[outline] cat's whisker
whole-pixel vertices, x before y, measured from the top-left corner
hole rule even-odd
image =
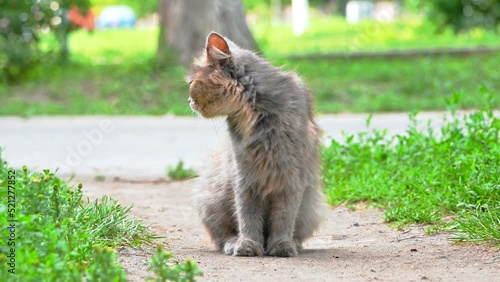
[[[219,132],[214,120],[215,119],[211,119],[213,125],[215,130],[218,141],[220,142]]]
[[[189,107],[186,107],[184,112],[186,113],[184,114],[193,115],[194,117],[194,110]]]
[[[225,128],[226,125],[225,120],[221,119],[217,119],[217,121],[219,125],[221,128]]]
[[[218,118],[214,118],[213,124],[217,134],[218,135],[218,132],[220,128],[224,128],[225,127],[225,123],[223,119]],[[213,112],[221,113],[223,108],[223,105],[218,105],[214,108]],[[218,136],[219,140],[220,142],[220,140],[219,136]]]

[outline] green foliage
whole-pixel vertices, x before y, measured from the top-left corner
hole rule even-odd
[[[483,87],[482,91],[486,101],[482,110],[461,117],[455,113],[460,97],[458,93],[448,100],[451,117],[445,118],[439,132],[434,132],[430,126],[421,130],[414,113],[410,115],[411,124],[404,135],[389,136],[385,130],[371,130],[354,135],[346,136],[346,143],[333,140],[329,146],[323,149],[323,174],[326,194],[331,205],[368,201],[385,207],[385,220],[399,226],[413,223],[440,224],[445,228],[449,228],[457,234],[457,239],[483,241],[500,245],[499,227],[500,219],[500,118],[494,114],[490,106],[495,94]],[[441,218],[451,214],[454,221],[446,226]]]
[[[106,65],[102,66],[80,65],[71,65],[63,66],[45,65],[43,70],[38,73],[39,77],[21,85],[0,87],[0,103],[5,106],[0,108],[0,114],[7,115],[21,115],[28,116],[45,114],[52,115],[83,115],[94,114],[117,115],[121,114],[134,115],[146,114],[155,115],[162,115],[166,113],[186,115],[191,113],[187,104],[187,86],[183,79],[186,70],[179,67],[171,67],[160,72],[148,64],[143,65],[133,64],[124,66]],[[34,92],[39,98],[33,99]]]
[[[184,164],[182,160],[178,162],[178,164],[174,167],[170,167],[167,169],[167,173],[168,177],[174,180],[182,180],[192,178],[196,176],[196,172],[193,169],[189,168],[184,168]]]
[[[94,259],[92,264],[86,269],[85,274],[85,281],[94,282],[101,282],[108,281],[119,282],[123,282],[127,281],[127,277],[121,266],[118,263],[113,249],[109,247],[103,247],[97,246],[93,248],[94,254]]]
[[[129,219],[128,209],[105,197],[95,202],[82,202],[82,184],[75,189],[46,169],[43,173],[31,172],[26,168],[22,170],[12,170],[0,157],[0,193],[2,194],[0,222],[1,226],[9,226],[10,213],[4,212],[13,206],[7,205],[8,181],[9,171],[15,171],[15,183],[9,195],[15,192],[15,210],[13,214],[17,220],[15,228],[16,267],[14,276],[7,272],[9,266],[3,262],[0,266],[0,281],[81,281],[85,276],[87,281],[126,281],[126,276],[121,267],[116,262],[116,257],[110,247],[121,245],[136,245],[150,241],[155,237],[146,233],[146,229],[139,220]],[[0,260],[5,260],[10,248],[7,244],[9,233],[5,227],[0,232]]]
[[[0,82],[3,81],[11,82],[19,80],[25,73],[29,69],[38,64],[42,63],[47,54],[42,53],[38,45],[40,41],[40,31],[51,31],[59,35],[68,31],[69,25],[65,18],[65,11],[68,11],[71,5],[77,5],[84,12],[90,8],[90,4],[88,0],[55,1],[51,0],[28,0],[24,1],[12,0],[0,0]]]
[[[104,175],[96,175],[94,178],[95,181],[100,182],[104,182],[106,178]]]
[[[192,282],[196,281],[196,276],[203,276],[203,272],[198,269],[197,263],[192,261],[188,258],[185,262],[172,264],[171,261],[173,255],[169,252],[165,252],[159,244],[158,247],[153,256],[150,262],[148,270],[153,271],[156,277],[148,277],[146,281],[155,282],[175,281],[184,282]]]
[[[321,113],[346,112],[429,110],[441,110],[446,108],[442,97],[453,88],[471,95],[464,95],[461,106],[465,108],[476,108],[481,105],[475,97],[475,89],[478,84],[484,84],[491,89],[500,89],[500,55],[460,57],[421,57],[389,60],[382,58],[352,60],[348,57],[336,60],[310,60],[292,61],[279,58],[291,53],[308,53],[324,51],[351,52],[371,50],[407,49],[421,46],[426,48],[455,46],[470,47],[477,45],[493,46],[500,44],[500,38],[489,33],[477,31],[456,36],[450,31],[439,35],[433,34],[432,24],[412,20],[390,24],[376,29],[369,29],[370,23],[351,26],[336,18],[321,18],[312,22],[311,29],[301,37],[299,45],[290,28],[284,26],[270,27],[272,32],[266,36],[262,26],[255,27],[254,32],[266,56],[276,65],[284,65],[299,72],[315,95],[318,109]],[[186,101],[188,89],[184,81],[185,69],[177,66],[172,62],[163,62],[169,67],[159,71],[153,62],[158,30],[108,30],[94,32],[74,31],[70,36],[73,65],[60,66],[51,64],[35,67],[26,74],[27,78],[21,85],[0,85],[0,115],[90,115],[94,114],[117,115],[162,115],[166,113],[180,115],[192,115]],[[52,36],[42,36],[40,47],[47,48],[56,41]],[[493,106],[500,106],[498,99]]]
[[[354,24],[350,24],[340,17],[315,15],[311,20],[309,28],[299,37],[295,36],[291,25],[273,25],[267,22],[262,22],[250,27],[259,45],[265,55],[272,58],[284,57],[290,54],[304,54],[330,52],[352,53],[363,51],[381,51],[417,49],[473,47],[480,46],[500,46],[500,38],[495,32],[476,29],[456,35],[451,28],[444,29],[442,33],[436,35],[434,23],[418,17],[410,17],[389,23],[380,22],[375,20],[367,20]]]
[[[500,69],[496,66],[500,65],[500,54],[490,56],[473,56],[465,58],[447,57],[422,57],[403,59],[389,59],[380,58],[357,60],[344,59],[307,61],[303,60],[287,64],[296,70],[305,79],[315,96],[317,110],[322,113],[343,112],[390,112],[411,111],[416,109],[427,110],[446,110],[445,98],[451,89],[456,89],[464,93],[459,106],[465,109],[477,108],[481,107],[481,101],[477,98],[480,94],[477,88],[477,84],[483,84],[492,89],[500,89]],[[492,106],[500,108],[500,100],[494,100]]]
[[[81,228],[90,232],[90,236],[97,239],[93,239],[101,245],[112,246],[121,246],[125,245],[134,246],[139,246],[145,243],[152,243],[152,239],[156,237],[147,234],[147,228],[141,221],[129,217],[131,206],[125,207],[120,205],[117,200],[111,199],[105,195],[101,199],[97,199],[92,202],[87,200],[83,204],[80,209],[75,215],[75,220],[82,222]]]
[[[497,30],[500,20],[500,2],[497,0],[483,0],[479,1],[475,0],[434,0],[423,2],[423,5],[428,5],[430,19],[435,21],[438,26],[442,29],[447,26],[452,27],[455,32],[466,30],[477,27],[486,29]]]
[[[246,10],[249,11],[253,10],[259,7],[267,7],[270,5],[270,1],[272,0],[243,0],[243,3]]]
[[[458,215],[459,216],[455,221],[456,226],[454,226],[458,231],[452,239],[456,241],[468,241],[475,242],[490,241],[500,246],[500,215],[498,211],[498,206],[496,207],[490,204],[479,204],[477,205],[470,205],[468,210],[460,212]]]
[[[69,41],[71,45],[72,55],[72,61],[79,64],[94,65],[120,65],[124,67],[137,64],[146,64],[155,56],[158,34],[158,29],[121,29],[116,30],[100,30],[93,33],[89,33],[82,30],[70,33]],[[53,38],[43,38],[45,43],[49,46],[53,42]],[[123,44],[132,42],[135,44]]]

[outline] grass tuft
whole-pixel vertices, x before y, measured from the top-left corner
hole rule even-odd
[[[130,217],[130,212],[131,206],[125,207],[119,204],[117,200],[112,199],[105,195],[100,200],[86,201],[75,215],[75,220],[82,223],[82,228],[86,230],[91,237],[95,239],[97,244],[102,245],[115,247],[116,246],[122,246],[126,245],[135,247],[144,244],[152,244],[154,239],[159,238],[151,234],[147,233],[147,227],[140,221]]]
[[[196,173],[194,169],[190,168],[186,168],[184,167],[184,163],[181,159],[175,167],[169,167],[167,170],[167,175],[170,179],[177,180],[182,180],[189,179],[195,177],[196,177]]]

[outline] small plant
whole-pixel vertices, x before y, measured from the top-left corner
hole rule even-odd
[[[94,179],[96,182],[104,182],[106,178],[104,175],[96,175]]]
[[[116,260],[116,256],[113,249],[109,247],[105,247],[96,246],[94,249],[94,262],[85,272],[85,281],[94,282],[106,281],[123,282],[127,281],[127,276],[123,271],[121,267]]]
[[[178,162],[178,164],[174,167],[170,167],[167,169],[167,173],[168,177],[174,180],[182,180],[192,178],[196,176],[196,174],[194,170],[190,168],[184,168],[184,164],[182,160]]]
[[[197,263],[192,261],[188,258],[185,262],[179,263],[171,263],[172,255],[170,252],[165,252],[159,244],[150,262],[148,270],[153,271],[156,277],[148,277],[147,281],[154,282],[176,281],[187,282],[191,282],[196,281],[196,276],[203,276],[203,272],[198,269]]]

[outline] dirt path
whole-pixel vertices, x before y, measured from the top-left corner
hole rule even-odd
[[[97,182],[90,180],[83,180],[86,195],[92,198],[108,195],[118,200],[123,205],[134,205],[132,212],[135,216],[152,225],[152,229],[156,234],[167,237],[169,247],[179,261],[189,257],[198,262],[200,268],[205,274],[202,281],[421,281],[500,281],[500,251],[485,246],[467,245],[454,245],[447,240],[448,234],[425,235],[421,227],[414,227],[399,231],[389,228],[383,221],[380,211],[369,209],[351,211],[345,208],[334,208],[329,211],[328,219],[317,235],[305,245],[306,251],[295,258],[254,257],[250,258],[228,256],[215,252],[206,235],[190,202],[190,192],[191,182],[153,183]],[[129,275],[130,281],[143,281],[148,274],[146,270],[152,247],[141,250],[125,249],[121,251],[121,261]]]

